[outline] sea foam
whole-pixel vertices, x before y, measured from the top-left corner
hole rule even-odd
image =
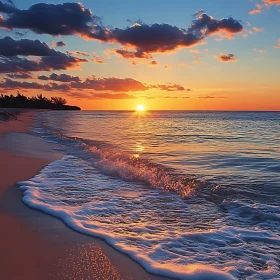
[[[279,279],[279,262],[280,238],[276,223],[274,229],[267,231],[262,224],[264,219],[272,217],[262,215],[262,220],[250,219],[251,226],[240,226],[231,222],[234,219],[240,219],[240,205],[224,201],[220,206],[208,200],[199,198],[188,201],[182,199],[176,193],[165,192],[164,188],[158,189],[149,187],[144,180],[123,180],[123,176],[112,177],[110,170],[110,176],[100,173],[100,166],[96,166],[93,162],[74,156],[67,156],[48,165],[37,175],[28,181],[19,182],[20,188],[23,192],[23,201],[29,206],[59,218],[67,225],[76,231],[101,238],[118,250],[125,253],[138,262],[149,272],[180,279]],[[266,209],[262,206],[258,205],[262,212],[268,215],[268,211],[274,215],[278,215],[277,208]],[[227,211],[219,211],[221,206]],[[277,218],[272,221],[278,222]]]

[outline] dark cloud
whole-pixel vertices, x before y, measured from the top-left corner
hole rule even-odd
[[[59,42],[54,42],[55,46],[58,47],[63,47],[67,45],[62,41],[57,41]]]
[[[49,76],[50,77],[43,75],[38,77],[39,80],[50,80],[62,82],[77,82],[81,81],[79,77],[77,76],[73,76],[66,74],[56,74],[54,73]]]
[[[23,37],[25,34],[26,33],[20,32],[15,32],[15,35],[19,37]]]
[[[82,82],[72,82],[71,84],[72,88],[81,89],[104,90],[104,91],[108,90],[109,91],[120,92],[137,91],[141,91],[149,89],[142,83],[136,80],[129,78],[122,79],[113,77],[105,78],[101,78],[91,77]]]
[[[38,40],[33,40],[25,39],[15,40],[10,37],[7,37],[0,39],[0,73],[6,73],[13,72],[11,73],[24,72],[41,71],[58,70],[72,68],[78,66],[82,62],[87,62],[87,59],[82,59],[56,51],[50,48],[47,44],[43,43]],[[40,57],[37,59],[26,59],[21,56],[35,56]]]
[[[2,88],[6,90],[12,90],[33,89],[37,89],[49,91],[53,91],[57,90],[62,91],[60,90],[67,91],[71,89],[69,85],[67,84],[58,84],[56,83],[42,84],[35,82],[28,82],[24,81],[24,82],[19,81],[15,81],[11,79],[6,78],[5,81],[0,82],[0,88]]]
[[[3,88],[7,90],[14,89],[43,89],[43,85],[40,84],[36,82],[23,82],[15,81],[11,79],[6,78],[5,81],[0,82],[0,88]]]
[[[123,49],[116,50],[116,53],[126,58],[151,58],[151,53],[160,53],[169,52],[181,47],[190,47],[199,43],[208,36],[219,33],[221,31],[230,35],[241,32],[243,30],[243,26],[238,21],[231,18],[225,18],[220,20],[216,20],[212,17],[202,13],[191,25],[187,30],[166,24],[160,24],[146,25],[136,24],[125,29],[116,28],[110,31],[110,36],[104,40],[109,41],[136,48],[134,51]]]
[[[15,57],[0,57],[0,73],[8,73],[27,72],[40,71],[63,70],[77,67],[81,62],[88,61],[77,58],[68,56],[64,54],[62,54],[59,56],[43,57],[37,60],[31,60],[23,58]]]
[[[7,0],[7,2],[11,5],[15,7],[15,5],[13,1],[11,0]]]
[[[8,77],[14,79],[28,79],[32,78],[32,75],[29,73],[10,73],[12,74],[7,74]]]
[[[60,84],[54,83],[50,83],[43,86],[43,88],[44,90],[49,91],[69,91],[71,88],[69,84]]]
[[[1,0],[0,2],[0,12],[2,12],[7,14],[11,14],[17,12],[18,12],[20,11],[16,8],[15,7],[12,1],[8,1],[9,3],[10,4],[3,3]]]
[[[217,59],[223,62],[233,62],[237,60],[236,56],[233,54],[221,54],[218,56],[216,56]]]
[[[5,37],[0,39],[0,55],[3,56],[16,56],[20,55],[23,56],[58,56],[62,54],[61,52],[58,52],[53,49],[52,49],[45,43],[40,42],[39,40],[35,40],[25,39],[15,40],[8,36]]]
[[[184,29],[166,24],[159,24],[157,23],[149,25],[141,22],[137,22],[126,28],[107,28],[103,27],[98,17],[80,3],[48,4],[42,3],[33,5],[27,10],[19,10],[8,5],[2,4],[2,11],[9,16],[5,19],[0,20],[0,26],[10,29],[18,28],[31,30],[36,33],[55,35],[78,35],[84,38],[98,40],[102,42],[121,44],[124,48],[115,51],[116,53],[126,58],[151,58],[151,53],[159,53],[170,52],[183,47],[190,47],[201,42],[208,36],[218,33],[221,31],[230,35],[241,32],[243,28],[239,21],[229,18],[225,18],[217,20],[201,11],[197,12],[198,18],[193,21],[189,28]],[[126,48],[134,48],[132,50]]]
[[[131,51],[124,49],[115,49],[114,52],[119,55],[127,59],[142,58],[148,59],[152,58],[152,55],[147,53],[142,52],[140,49],[135,51]]]
[[[0,2],[0,11],[9,14],[8,18],[0,24],[4,27],[10,29],[18,28],[23,29],[29,29],[38,34],[63,35],[70,35],[77,34],[81,36],[92,36],[94,31],[94,26],[98,21],[98,17],[94,16],[90,10],[85,8],[79,3],[52,4],[40,3],[33,5],[27,10],[19,10],[10,6]]]

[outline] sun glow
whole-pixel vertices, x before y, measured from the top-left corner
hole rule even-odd
[[[143,105],[139,104],[140,105],[137,105],[136,111],[140,112],[145,111],[145,107]]]

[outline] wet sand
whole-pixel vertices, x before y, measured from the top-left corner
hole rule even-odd
[[[49,163],[62,155],[48,151],[52,146],[42,148],[42,140],[33,136],[28,133],[34,119],[34,112],[23,112],[15,118],[5,122],[0,120],[0,231],[0,279],[103,279],[164,279],[148,273],[138,264],[127,256],[115,250],[100,239],[78,233],[65,226],[60,220],[35,210],[29,208],[21,201],[22,193],[16,186],[16,182],[30,179]],[[16,134],[21,132],[21,138]],[[16,141],[11,141],[12,137]],[[32,152],[29,151],[32,146]]]

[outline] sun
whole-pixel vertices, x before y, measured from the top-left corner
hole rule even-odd
[[[141,104],[140,104],[138,105],[137,106],[136,111],[140,112],[145,111],[145,107]]]

